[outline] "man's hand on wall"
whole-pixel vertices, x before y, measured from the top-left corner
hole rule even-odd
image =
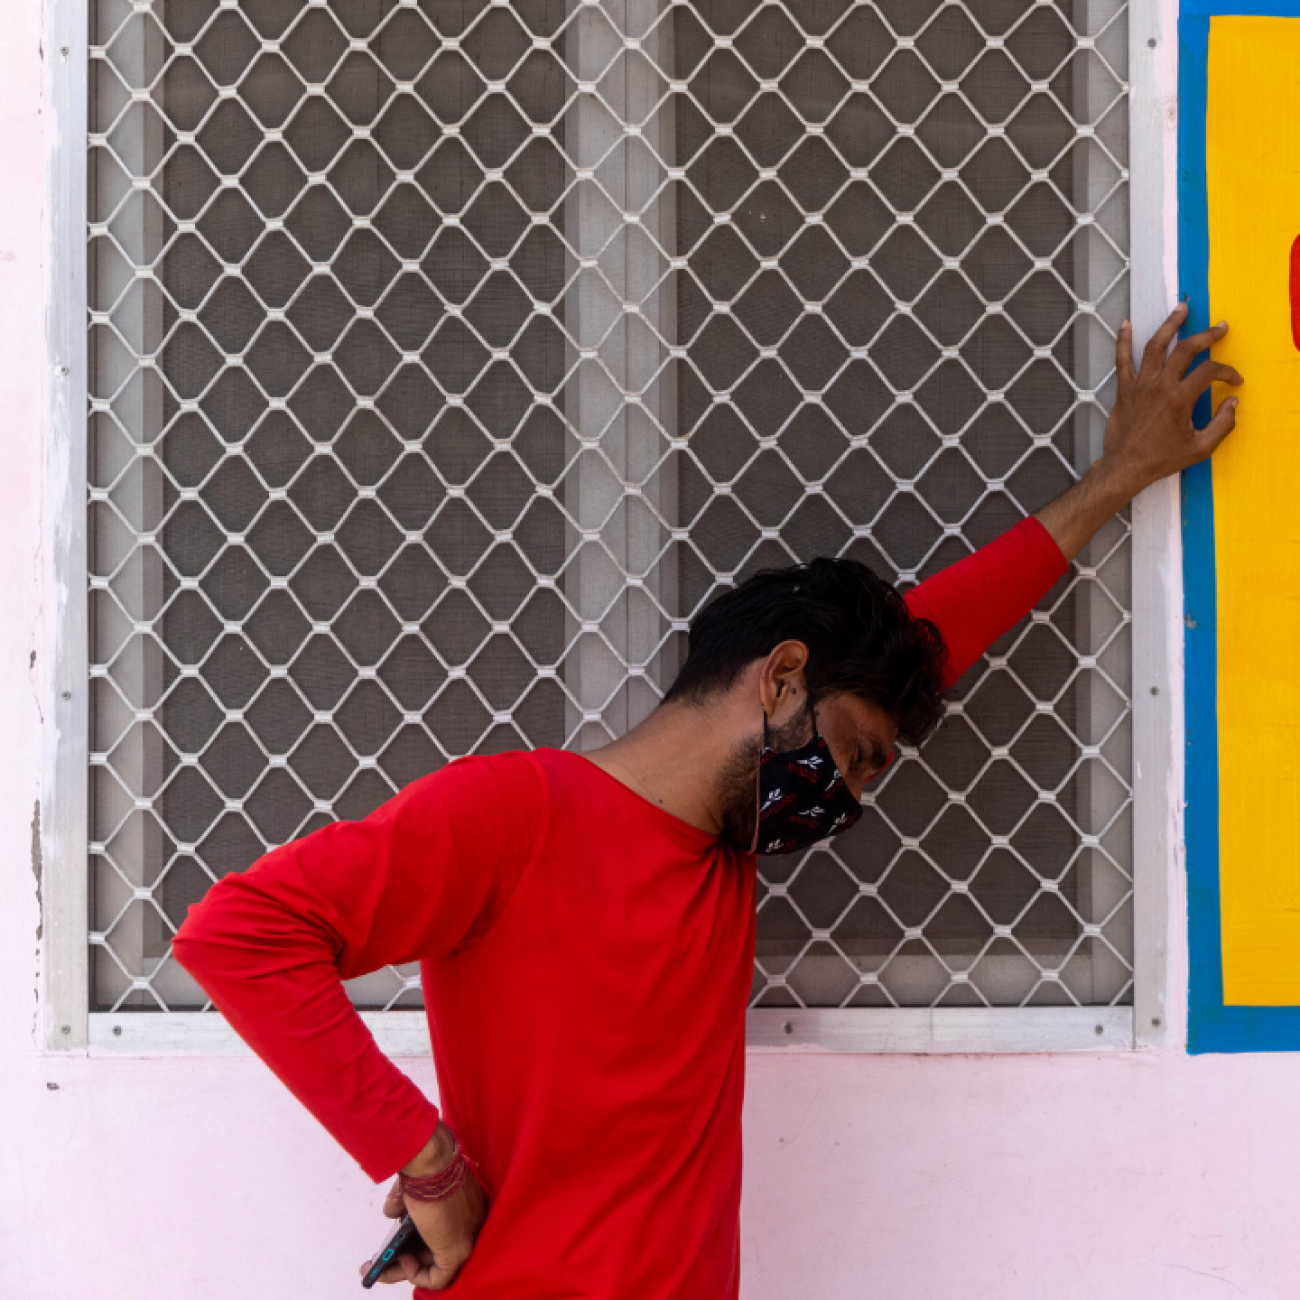
[[[487,1194],[470,1169],[464,1185],[446,1199],[434,1202],[409,1201],[403,1196],[399,1179],[390,1187],[383,1208],[384,1215],[395,1220],[408,1213],[420,1234],[423,1244],[415,1254],[403,1254],[381,1274],[379,1280],[384,1283],[407,1282],[419,1287],[437,1290],[448,1288],[468,1259],[487,1216],[488,1202]],[[433,1137],[424,1149],[402,1172],[416,1177],[438,1173],[449,1163],[455,1149],[455,1139],[440,1121]]]
[[[1232,367],[1207,359],[1188,372],[1193,360],[1227,334],[1226,322],[1172,344],[1186,316],[1187,307],[1180,303],[1147,343],[1139,369],[1134,364],[1131,323],[1123,322],[1117,341],[1118,395],[1104,433],[1103,453],[1079,483],[1036,514],[1069,561],[1074,558],[1106,520],[1147,486],[1207,458],[1234,428],[1237,400],[1234,396],[1223,400],[1204,429],[1195,429],[1191,414],[1198,399],[1214,382],[1238,386],[1244,378]]]

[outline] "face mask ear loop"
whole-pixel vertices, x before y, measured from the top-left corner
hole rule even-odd
[[[760,826],[758,813],[761,806],[761,772],[763,757],[770,749],[767,711],[763,709],[763,744],[759,763],[755,770],[755,813],[754,832],[748,852],[756,853],[758,847]]]

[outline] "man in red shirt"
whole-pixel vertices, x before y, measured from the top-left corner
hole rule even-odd
[[[1179,308],[1152,339],[1136,372],[1127,322],[1118,345],[1119,391],[1100,460],[1060,499],[901,599],[860,564],[829,560],[756,577],[714,602],[694,623],[687,662],[662,707],[622,739],[587,756],[552,749],[465,759],[415,783],[362,822],[334,824],[220,881],[188,915],[174,951],[239,1033],[376,1181],[400,1173],[384,1207],[391,1217],[409,1211],[426,1245],[389,1267],[383,1278],[435,1291],[454,1282],[463,1300],[719,1300],[737,1295],[745,1021],[755,933],[755,852],[790,852],[848,828],[858,816],[863,785],[890,760],[896,738],[919,742],[940,719],[940,692],[1038,602],[1100,525],[1148,484],[1206,458],[1233,427],[1235,399],[1225,400],[1205,430],[1193,429],[1191,407],[1212,381],[1240,384],[1236,371],[1208,361],[1186,372],[1226,325],[1169,347],[1186,312]],[[420,960],[442,1113],[380,1051],[346,996],[341,981],[387,965]]]

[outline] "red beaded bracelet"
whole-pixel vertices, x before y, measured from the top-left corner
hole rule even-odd
[[[457,1139],[453,1135],[454,1149],[453,1154],[447,1165],[435,1174],[424,1176],[412,1176],[399,1172],[399,1182],[403,1196],[417,1202],[426,1203],[436,1202],[449,1198],[464,1184],[468,1175],[468,1162]]]

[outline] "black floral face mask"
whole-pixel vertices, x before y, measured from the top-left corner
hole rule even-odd
[[[850,829],[861,817],[863,810],[847,786],[816,726],[816,718],[810,707],[814,737],[801,748],[776,753],[769,745],[766,713],[764,717],[764,743],[760,757],[758,781],[758,807],[755,852],[768,855],[792,853]]]

